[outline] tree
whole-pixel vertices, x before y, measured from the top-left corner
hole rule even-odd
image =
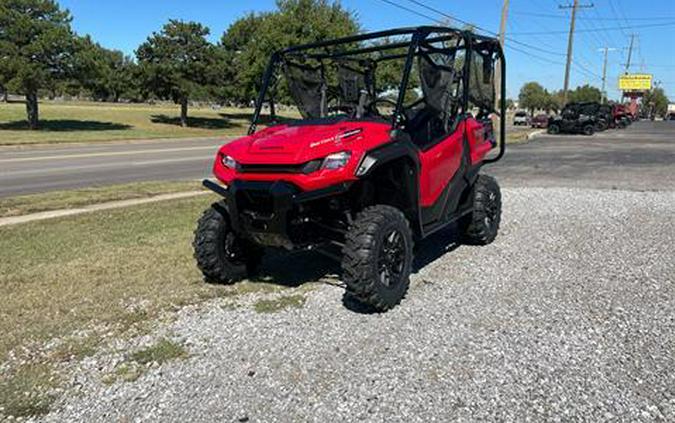
[[[26,110],[29,129],[38,129],[38,90],[58,80],[68,78],[72,69],[72,60],[75,49],[75,35],[70,28],[71,16],[67,10],[61,10],[54,0],[0,0],[0,70],[0,79],[6,81],[6,87],[26,95]]]
[[[602,92],[597,88],[587,84],[578,87],[574,90],[569,92],[568,98],[570,102],[601,102],[602,96]]]
[[[224,51],[225,60],[232,76],[229,83],[233,88],[229,93],[229,99],[242,103],[247,103],[254,98],[261,87],[261,77],[272,53],[288,46],[324,40],[356,34],[359,30],[359,26],[353,13],[343,8],[339,2],[331,2],[327,0],[277,0],[277,10],[273,12],[246,15],[233,23],[222,36],[220,46]]]
[[[524,84],[519,93],[519,107],[530,111],[530,114],[534,114],[535,109],[545,109],[549,101],[549,94],[538,82],[529,82]]]
[[[92,41],[89,36],[80,39],[76,63],[77,78],[82,87],[90,91],[92,98],[97,100],[118,102],[123,94],[132,92],[135,85],[134,74],[135,63],[131,57],[126,56],[120,51],[107,49]]]
[[[209,33],[209,29],[199,23],[170,20],[159,33],[153,33],[138,49],[136,53],[143,79],[143,85],[148,91],[164,99],[170,99],[181,106],[180,122],[183,127],[188,126],[188,101],[191,96],[206,89],[212,88],[212,84],[217,80],[217,53],[214,46],[207,41],[206,37]]]
[[[642,104],[647,106],[651,113],[656,115],[665,116],[667,112],[669,100],[662,88],[655,88],[646,92],[642,100]]]

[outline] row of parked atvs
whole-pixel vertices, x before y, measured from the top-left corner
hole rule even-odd
[[[549,134],[570,133],[575,133],[587,135],[592,135],[598,131],[603,131],[610,128],[617,128],[622,129],[630,125],[633,120],[632,116],[624,105],[618,104],[610,105],[602,104],[595,102],[583,102],[579,103],[569,103],[565,106],[560,114],[549,119],[547,130]]]

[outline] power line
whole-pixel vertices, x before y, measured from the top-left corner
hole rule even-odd
[[[494,36],[499,36],[499,34],[493,31],[481,27],[473,23],[452,16],[442,11],[417,0],[407,0],[410,2],[435,13],[465,25],[473,27],[479,30]],[[514,39],[511,37],[506,36],[505,39],[519,45],[533,50],[552,55],[559,56],[564,56],[563,54],[555,53],[545,49]],[[387,3],[394,5],[394,3],[387,0]],[[429,19],[433,20],[435,19],[431,18]]]
[[[402,5],[389,0],[379,0],[390,5],[409,12],[437,23],[441,23],[441,21],[412,9]]]
[[[526,12],[514,11],[509,13],[517,15],[538,17],[556,19],[567,19],[567,17],[554,14],[539,13],[533,12]],[[675,16],[659,16],[657,17],[631,17],[630,20],[635,21],[643,21],[666,20],[671,20],[675,19]],[[592,18],[578,18],[579,20],[592,21],[622,21],[625,19],[616,17],[615,18],[603,17]]]
[[[471,26],[479,30],[494,36],[499,35],[495,32],[484,28],[472,23],[452,16],[440,10],[434,8],[416,0],[408,0],[408,1],[435,13],[468,26]],[[510,50],[525,54],[529,57],[548,64],[560,65],[564,65],[564,62],[555,61],[507,43],[505,47]],[[433,17],[390,0],[378,0],[389,5],[437,23],[442,23],[442,21]],[[522,42],[510,37],[505,37],[505,39],[517,45],[548,54],[558,56],[565,56],[564,54],[552,52],[527,43]],[[598,75],[580,65],[576,64],[582,72],[594,78],[601,79]]]
[[[659,23],[639,25],[628,26],[612,27],[603,27],[591,30],[579,30],[575,32],[582,32],[586,33],[604,31],[623,31],[627,29],[650,28],[671,26],[675,26],[675,22],[666,22],[664,23]],[[514,35],[535,35],[558,34],[564,34],[568,31],[549,31],[545,32],[524,32],[511,34]]]

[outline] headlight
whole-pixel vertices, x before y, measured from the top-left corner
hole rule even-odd
[[[329,155],[324,159],[320,169],[334,170],[339,169],[345,166],[351,157],[351,153],[346,151],[336,153]]]
[[[221,159],[221,163],[226,167],[235,170],[237,167],[237,163],[231,156],[223,155]]]

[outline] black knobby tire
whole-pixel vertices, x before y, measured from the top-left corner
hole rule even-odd
[[[602,121],[597,123],[595,129],[597,132],[601,132],[607,130],[608,128],[608,126],[606,122]]]
[[[477,245],[487,245],[494,241],[498,232],[501,219],[501,194],[499,186],[497,182],[493,177],[486,175],[479,175],[473,187],[473,208],[472,212],[462,218],[459,223],[463,241],[468,244]]]
[[[237,237],[231,229],[224,205],[217,202],[204,212],[198,222],[193,242],[194,256],[198,266],[207,282],[230,284],[247,277],[259,264],[262,258],[263,250],[250,242]]]
[[[583,134],[589,136],[593,135],[595,131],[595,127],[591,124],[588,124],[583,127]]]
[[[555,135],[560,133],[560,127],[556,124],[552,124],[550,125],[549,125],[547,130],[549,134],[553,134]]]
[[[412,234],[408,221],[402,212],[394,207],[383,205],[367,207],[357,215],[346,236],[342,262],[343,278],[348,290],[356,299],[381,311],[389,310],[400,302],[407,292],[413,257],[413,243]]]

